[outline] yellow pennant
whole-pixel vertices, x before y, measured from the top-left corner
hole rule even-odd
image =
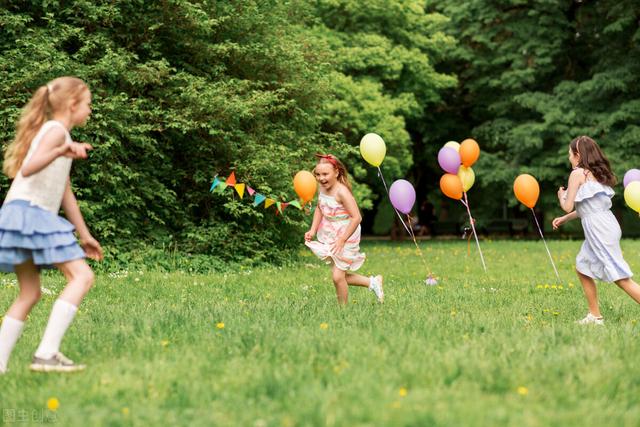
[[[235,188],[241,198],[243,198],[243,196],[245,189],[245,185],[244,183],[240,183],[235,185]]]
[[[265,209],[270,207],[271,206],[275,203],[275,200],[268,198],[267,198],[265,202]]]

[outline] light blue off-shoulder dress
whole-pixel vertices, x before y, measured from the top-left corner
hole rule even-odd
[[[612,188],[593,180],[588,180],[578,188],[575,200],[575,210],[580,218],[584,232],[585,240],[576,258],[576,269],[581,273],[592,278],[608,282],[612,282],[622,279],[632,277],[631,269],[623,257],[620,245],[621,230],[617,220],[610,209],[612,205],[611,199],[615,193]]]

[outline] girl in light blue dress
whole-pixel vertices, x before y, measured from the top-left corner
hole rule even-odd
[[[39,88],[24,109],[17,127],[15,139],[6,149],[3,170],[13,182],[0,210],[0,271],[15,273],[19,284],[19,294],[4,316],[0,328],[0,375],[7,371],[10,354],[21,334],[28,315],[41,296],[40,269],[55,267],[65,275],[68,283],[54,304],[40,344],[36,350],[30,368],[40,372],[71,372],[84,369],[84,365],[74,363],[59,351],[62,340],[78,309],[79,304],[92,286],[94,275],[84,258],[89,257],[97,260],[102,258],[102,249],[97,240],[93,238],[83,218],[72,190],[69,176],[72,160],[86,158],[91,145],[72,141],[69,131],[73,128],[84,124],[91,112],[91,93],[83,81],[74,77],[60,77]],[[57,215],[62,206],[68,220]],[[80,239],[79,245],[73,232],[74,228]]]
[[[610,210],[616,179],[611,170],[609,162],[595,141],[587,136],[581,136],[571,141],[569,149],[569,160],[573,168],[569,178],[568,188],[561,187],[558,191],[558,197],[561,207],[568,214],[553,220],[553,228],[556,229],[564,223],[575,218],[580,218],[584,232],[585,240],[576,258],[576,270],[588,303],[589,313],[577,323],[603,325],[604,321],[599,309],[595,279],[608,282],[614,282],[638,303],[640,303],[640,286],[631,279],[633,275],[629,266],[623,258],[620,246],[621,230],[615,217]]]

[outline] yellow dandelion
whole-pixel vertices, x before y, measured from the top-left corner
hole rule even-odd
[[[517,393],[520,395],[524,396],[528,394],[528,388],[523,386],[519,386],[517,389]]]
[[[543,287],[544,286],[540,284],[535,287],[538,289],[542,289]]]
[[[128,407],[124,407],[123,409],[122,407],[122,413],[124,416],[128,416],[130,412],[129,408]]]
[[[327,328],[329,327],[328,323],[323,322],[323,323],[320,324],[320,328],[323,330],[329,329]]]
[[[450,315],[451,313],[451,317],[455,317],[457,313],[458,312],[454,309],[452,309]]]
[[[399,390],[399,396],[401,397],[403,397],[407,396],[408,392],[408,391],[405,387],[401,387]]]
[[[545,284],[544,287],[546,289],[550,288],[551,287],[547,284]]]
[[[558,289],[562,290],[563,288],[564,290],[563,286],[564,285],[558,285]]]
[[[573,288],[574,286],[574,284],[573,283],[569,283],[568,286],[569,288]]]
[[[223,329],[225,328],[225,324],[223,322],[219,322],[216,324],[216,328],[219,329]]]
[[[162,340],[161,343],[162,347],[167,347],[169,344],[169,340]]]
[[[47,408],[50,410],[56,412],[59,407],[60,404],[58,399],[54,397],[47,399]]]

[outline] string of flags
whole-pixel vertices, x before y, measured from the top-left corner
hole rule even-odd
[[[269,197],[257,191],[244,183],[238,183],[235,176],[235,172],[232,172],[226,179],[216,175],[214,178],[209,191],[212,193],[218,188],[221,193],[227,188],[231,188],[235,190],[241,199],[243,199],[245,191],[248,193],[249,197],[253,197],[253,206],[257,207],[264,203],[265,210],[275,205],[276,215],[283,214],[283,212],[289,205],[301,210],[302,206],[298,200],[293,200],[285,202],[278,201],[277,199]]]

